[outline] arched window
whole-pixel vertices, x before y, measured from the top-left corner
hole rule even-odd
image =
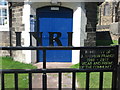
[[[7,1],[3,0],[0,0],[0,30],[2,28],[3,30],[3,27],[5,31],[5,29],[8,30],[9,25],[8,21],[9,23],[8,16],[8,5]]]
[[[106,3],[104,6],[104,16],[110,15],[110,7],[109,3]]]

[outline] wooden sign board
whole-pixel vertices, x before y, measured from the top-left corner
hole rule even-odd
[[[80,68],[85,69],[113,69],[115,64],[116,59],[115,56],[116,58],[116,53],[115,48],[110,48],[106,49],[108,48],[101,49],[103,48],[95,49],[97,48],[93,49],[81,49],[80,54]]]

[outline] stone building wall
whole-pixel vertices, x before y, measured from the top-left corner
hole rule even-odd
[[[98,19],[99,17],[98,25],[109,25],[113,22],[115,21],[115,17],[114,6],[112,2],[107,3],[109,2],[106,2],[102,3],[99,7],[99,14]],[[105,8],[105,5],[109,6],[107,7],[109,8]],[[107,13],[108,10],[109,10],[108,14],[104,14]],[[105,9],[106,9],[106,10],[105,11]]]
[[[117,11],[117,8],[116,10],[117,2],[105,2],[101,4],[99,8],[99,17],[98,21],[97,30],[99,32],[109,31],[110,33],[110,37],[111,35],[112,40],[118,40],[118,39],[120,36],[120,30],[119,25],[120,19],[119,21],[120,12],[119,14],[120,10],[120,5]],[[108,12],[110,13],[106,15],[105,13]],[[106,4],[108,7],[109,8],[106,8]],[[118,17],[115,16],[118,14]],[[116,22],[117,17],[118,19]]]
[[[16,46],[16,33],[14,32],[20,32],[24,31],[24,24],[22,22],[23,11],[23,7],[24,3],[20,2],[22,3],[12,3],[12,22],[11,20],[12,24],[12,27],[10,27],[11,31],[11,35],[12,35],[11,39],[12,43],[12,46]],[[13,56],[14,60],[23,62],[25,62],[21,60],[24,60],[25,56],[22,52],[22,50],[18,50],[20,51],[12,51],[12,58]],[[22,44],[25,44],[23,43],[24,39],[22,37]]]
[[[114,9],[113,11],[114,7],[113,9],[113,3],[111,2],[107,3],[109,2],[104,2],[99,6],[99,10],[98,13],[99,11],[98,18],[97,31],[109,31],[110,25],[113,21],[115,21]],[[105,7],[106,3],[108,5],[109,9],[108,8],[109,14],[107,15],[105,15]]]
[[[9,39],[9,31],[0,31],[0,46],[10,46]],[[10,56],[10,51],[4,50],[0,50],[0,56]]]
[[[120,1],[119,1],[116,6],[116,11],[117,15],[116,13],[116,19],[115,17],[116,22],[113,22],[110,26],[110,30],[111,36],[113,40],[118,40],[120,37]]]
[[[110,31],[112,39],[113,40],[118,40],[119,37],[120,39],[120,22],[115,22],[117,23],[112,23],[110,26]]]

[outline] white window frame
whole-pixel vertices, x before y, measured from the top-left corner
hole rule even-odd
[[[7,1],[7,5],[0,5],[0,9],[6,9],[7,11],[7,16],[4,16],[7,17],[7,21],[6,19],[7,23],[8,24],[2,25],[0,25],[0,31],[9,31],[9,11],[8,7],[8,3]],[[0,17],[5,17],[3,16],[1,16],[0,14]],[[1,12],[2,14],[2,11]]]

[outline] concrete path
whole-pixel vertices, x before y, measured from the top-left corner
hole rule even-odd
[[[58,88],[58,74],[56,73],[51,73],[47,74],[47,88]],[[71,88],[72,86],[72,74],[70,73],[63,73],[62,76],[62,88]],[[36,88],[42,88],[42,74],[34,74],[33,77],[33,86],[31,87]],[[48,62],[46,66],[48,66],[46,67],[50,69],[51,68],[68,68],[73,64],[69,63],[55,63],[57,62],[53,63],[49,62],[49,64]],[[38,64],[33,64],[38,67],[38,69],[42,68],[42,63],[36,63]]]

